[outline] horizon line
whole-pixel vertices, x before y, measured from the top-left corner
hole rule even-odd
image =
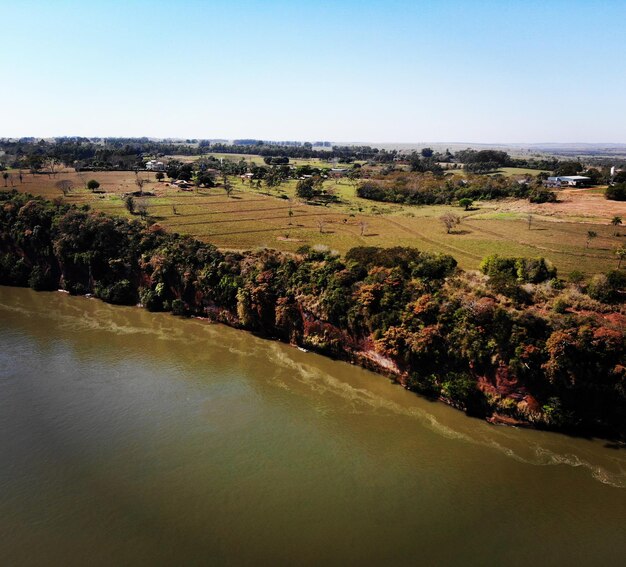
[[[574,142],[558,141],[542,141],[526,142],[512,141],[508,142],[498,141],[483,142],[462,140],[458,141],[451,140],[437,141],[433,140],[427,141],[349,141],[313,138],[309,139],[276,139],[249,136],[245,137],[218,137],[178,136],[121,135],[91,135],[64,134],[43,136],[36,135],[0,136],[1,140],[8,140],[30,138],[46,140],[62,138],[80,138],[91,139],[95,138],[106,139],[117,139],[121,138],[134,139],[146,138],[157,141],[167,140],[178,141],[194,140],[207,141],[223,140],[229,142],[237,140],[254,140],[278,144],[284,142],[311,143],[311,141],[329,143],[336,145],[342,144],[349,145],[426,145],[430,144],[443,145],[447,144],[464,145],[525,146],[547,146],[551,145],[574,146],[595,146],[599,145],[612,146],[626,146],[626,141],[620,142],[611,142],[607,141],[593,142],[578,141]]]

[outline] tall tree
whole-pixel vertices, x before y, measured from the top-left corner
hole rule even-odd
[[[614,216],[612,220],[611,219],[611,224],[614,228],[615,226],[614,236],[618,236],[619,234],[618,230],[617,229],[618,226],[622,225],[622,218],[619,216]]]
[[[63,196],[67,196],[72,190],[74,185],[72,181],[67,179],[63,180],[61,180],[54,184],[56,185],[55,186],[62,192]]]
[[[587,232],[586,248],[589,248],[589,246],[592,240],[596,238],[598,235],[596,231],[590,230]]]

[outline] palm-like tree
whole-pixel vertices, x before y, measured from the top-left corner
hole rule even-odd
[[[617,230],[618,226],[622,225],[622,218],[619,216],[614,216],[612,220],[611,221],[611,225],[615,227],[614,235],[616,236],[619,234]]]

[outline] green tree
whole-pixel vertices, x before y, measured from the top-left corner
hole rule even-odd
[[[575,161],[564,161],[559,163],[553,173],[557,176],[570,176],[579,174],[584,169],[582,163]]]
[[[313,178],[308,178],[299,180],[296,186],[296,196],[301,199],[308,200],[312,199],[316,193],[314,187]]]
[[[464,210],[468,211],[471,207],[473,203],[472,199],[468,198],[463,198],[459,199],[459,206],[464,207]]]
[[[356,186],[362,174],[361,173],[360,164],[357,168],[356,166],[359,164],[355,164],[354,168],[348,172],[347,177],[353,186]]]
[[[282,180],[281,174],[277,168],[273,167],[265,176],[265,182],[268,188],[273,188],[279,186]]]
[[[227,175],[223,175],[222,179],[224,191],[226,192],[228,198],[231,196],[234,189],[232,184],[229,179]]]
[[[165,174],[164,173],[159,171],[160,172],[157,172],[155,176],[157,181],[160,182],[165,178]]]
[[[215,186],[215,181],[212,175],[206,172],[202,172],[197,175],[195,182],[198,187],[203,186],[206,188],[210,188]]]
[[[100,183],[97,181],[93,179],[90,179],[87,184],[87,188],[92,192],[96,190],[100,187]]]

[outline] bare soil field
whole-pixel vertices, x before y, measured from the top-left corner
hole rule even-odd
[[[497,209],[501,211],[507,211],[523,213],[529,213],[556,220],[571,220],[575,219],[581,222],[610,222],[613,217],[620,216],[626,221],[626,202],[612,201],[604,198],[604,188],[596,188],[592,189],[565,189],[558,191],[559,202],[536,204],[530,203],[526,200],[504,201],[499,204]]]

